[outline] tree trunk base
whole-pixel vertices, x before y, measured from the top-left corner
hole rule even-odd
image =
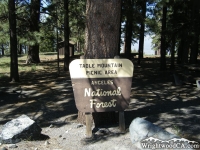
[[[93,120],[92,122],[94,123],[95,127],[101,127],[110,125],[117,124],[119,121],[119,116],[118,112],[100,112],[96,113],[92,113]],[[78,111],[78,116],[77,121],[78,123],[86,125],[85,114],[85,113]]]
[[[96,113],[92,113],[94,122],[95,123],[95,127],[101,127],[110,125],[117,124],[119,120],[118,115],[118,113],[114,112],[100,112]]]

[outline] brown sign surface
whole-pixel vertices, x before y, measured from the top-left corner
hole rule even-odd
[[[71,62],[70,67],[70,72],[75,99],[77,109],[82,112],[95,112],[116,111],[121,111],[127,108],[129,104],[133,72],[133,66],[132,62],[126,59],[78,59],[80,60],[75,60]]]

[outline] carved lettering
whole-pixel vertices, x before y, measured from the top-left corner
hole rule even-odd
[[[117,71],[115,70],[105,70],[105,74],[117,74]]]
[[[95,99],[91,99],[90,102],[90,107],[93,108],[93,106],[97,108],[105,108],[112,107],[116,107],[116,101],[118,100],[113,99],[107,102],[97,102],[97,100]]]
[[[95,68],[95,64],[79,64],[80,68]]]
[[[102,72],[100,71],[86,71],[86,75],[102,75]]]
[[[85,88],[84,97],[89,96],[89,97],[92,96],[120,96],[121,94],[121,88],[120,87],[116,88],[118,89],[105,91],[102,89],[98,89],[94,91],[91,91],[91,88]]]
[[[98,80],[96,81],[91,81],[91,85],[113,85],[113,80]]]

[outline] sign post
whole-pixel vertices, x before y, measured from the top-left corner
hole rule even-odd
[[[71,62],[69,66],[73,89],[76,105],[77,109],[82,112],[88,113],[95,112],[101,112],[116,111],[123,112],[129,106],[132,81],[133,73],[133,64],[130,60],[126,59],[78,59]],[[121,112],[119,116],[124,116]]]

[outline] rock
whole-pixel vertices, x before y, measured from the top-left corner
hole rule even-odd
[[[161,140],[169,140],[173,138],[179,138],[179,137],[166,131],[158,126],[155,125],[150,122],[138,117],[132,121],[129,127],[130,135],[131,135],[131,139],[132,143],[136,143],[141,141],[149,137],[152,137],[157,138]]]
[[[35,121],[31,120],[28,116],[25,115],[21,115],[21,116],[6,123],[3,127],[1,132],[0,133],[0,143],[7,144],[14,144],[21,141],[22,140],[29,140],[36,139],[40,136],[41,132],[42,129],[37,125]]]
[[[50,142],[49,141],[45,141],[44,145],[46,146],[50,144]]]

